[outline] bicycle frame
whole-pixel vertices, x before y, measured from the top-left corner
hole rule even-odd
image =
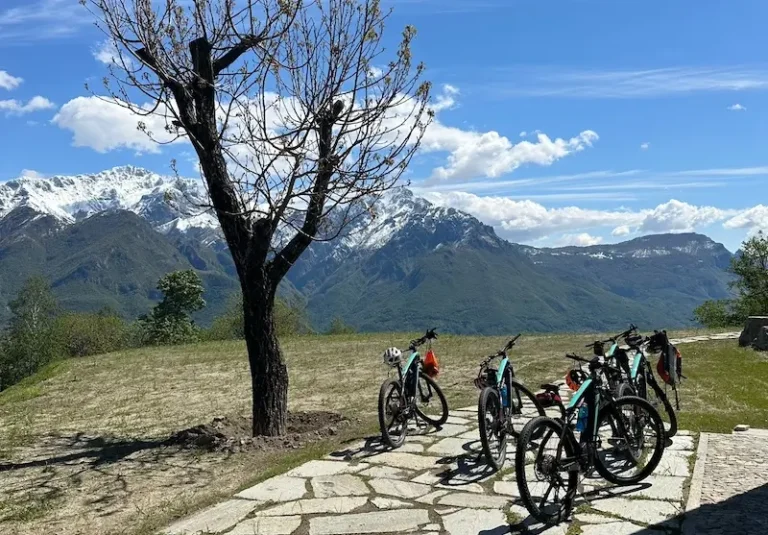
[[[412,379],[413,383],[411,392],[415,395],[418,385],[418,377],[421,359],[421,357],[418,351],[414,349],[408,359],[405,365],[401,367],[397,367],[401,386],[403,394],[407,394],[409,389],[405,388],[408,386],[405,382],[408,377],[409,372],[413,369]]]

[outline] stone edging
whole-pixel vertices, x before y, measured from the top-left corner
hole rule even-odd
[[[685,511],[688,512],[700,507],[700,503],[708,446],[708,433],[700,433],[698,446],[696,454],[696,460],[693,473],[690,484],[688,498]]]

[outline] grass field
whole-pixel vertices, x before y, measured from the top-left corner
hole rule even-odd
[[[251,452],[224,455],[192,453],[158,445],[174,431],[209,421],[216,416],[249,412],[249,375],[242,342],[211,343],[167,348],[149,348],[60,362],[0,395],[0,531],[5,534],[54,533],[65,535],[149,533],[175,517],[205,505],[265,477],[331,450],[343,440],[376,432],[375,420],[378,386],[388,372],[379,356],[389,345],[405,346],[412,335],[372,334],[367,335],[295,337],[282,342],[290,373],[290,409],[295,410],[320,409],[339,411],[360,418],[360,424],[321,444],[286,454]],[[727,432],[738,422],[768,428],[768,360],[760,354],[740,348],[732,341],[706,342],[682,346],[685,373],[689,378],[681,393],[680,427],[688,429]],[[441,336],[435,347],[441,363],[441,383],[452,407],[475,404],[477,393],[472,383],[480,360],[507,341],[501,337]],[[535,389],[541,381],[562,379],[570,363],[561,356],[567,351],[578,351],[596,335],[525,335],[512,355],[517,374]]]

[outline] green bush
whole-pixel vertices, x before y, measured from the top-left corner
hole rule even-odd
[[[133,341],[132,337],[131,326],[117,315],[109,313],[65,313],[55,319],[53,327],[53,337],[57,346],[62,350],[65,356],[72,357],[79,357],[116,351],[131,346]]]
[[[242,297],[241,293],[231,298],[225,313],[214,320],[210,328],[203,333],[203,340],[228,340],[244,338],[244,327]],[[296,304],[290,304],[279,298],[275,302],[274,318],[277,337],[282,337],[311,332],[307,318],[303,308]]]
[[[335,317],[332,321],[330,326],[326,333],[331,335],[352,334],[356,332],[356,329],[352,326],[347,324],[339,317]]]

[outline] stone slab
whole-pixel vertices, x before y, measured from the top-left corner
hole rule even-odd
[[[310,482],[315,498],[322,498],[342,496],[365,496],[370,492],[363,480],[358,477],[347,474],[341,474],[343,475],[315,477]]]
[[[398,479],[409,479],[413,476],[413,472],[407,470],[385,466],[376,466],[366,465],[371,467],[369,467],[356,474],[363,477],[377,478]]]
[[[652,485],[649,487],[640,489],[632,493],[632,497],[640,497],[657,500],[669,500],[682,501],[683,495],[683,485],[686,478],[673,476],[652,475],[642,482]]]
[[[232,530],[226,533],[228,535],[289,535],[295,532],[299,527],[302,521],[301,516],[289,516],[285,517],[257,517],[245,520],[239,524]]]
[[[658,533],[661,535],[665,532],[655,532],[632,523],[628,522],[613,522],[615,523],[599,524],[586,524],[581,527],[582,531],[582,535],[633,535],[637,534],[650,535],[654,533]]]
[[[444,424],[440,429],[433,433],[434,436],[439,437],[448,437],[455,436],[459,434],[463,433],[469,430],[469,427],[465,425],[448,424]]]
[[[666,450],[693,450],[694,446],[693,437],[689,436],[677,436],[677,435],[671,439],[672,444],[666,447]]]
[[[402,532],[416,529],[430,522],[428,511],[423,509],[393,509],[393,510],[328,517],[317,517],[309,520],[309,535],[338,535],[376,533],[385,533]]]
[[[689,459],[689,455],[684,455],[681,453],[691,453],[687,452],[668,450],[670,451],[665,451],[659,464],[653,473],[657,475],[677,476],[686,477],[690,477]]]
[[[428,447],[426,451],[427,454],[443,456],[459,456],[467,454],[468,450],[468,442],[466,439],[456,438],[445,438]]]
[[[284,474],[289,477],[312,477],[325,476],[358,472],[364,468],[359,465],[353,465],[343,461],[319,460],[312,460]]]
[[[241,492],[236,495],[237,497],[252,500],[256,500],[264,502],[281,502],[290,501],[302,498],[307,494],[306,483],[305,479],[283,476],[278,476],[267,480]]]
[[[577,514],[574,516],[575,520],[585,524],[604,524],[618,522],[622,522],[619,519],[612,517],[605,516],[597,514],[589,513],[583,513],[581,514]]]
[[[168,535],[191,535],[210,532],[218,532],[226,530],[237,524],[260,505],[256,501],[231,499],[206,509],[172,524],[161,533]]]
[[[283,516],[326,513],[347,513],[366,504],[368,498],[362,497],[336,497],[332,498],[325,498],[305,499],[281,504],[258,512],[256,516]]]
[[[371,503],[379,509],[388,509],[407,508],[415,506],[412,503],[406,502],[391,498],[380,497],[376,497],[371,500]]]
[[[445,506],[467,507],[477,509],[503,509],[509,504],[509,500],[503,497],[497,496],[480,495],[471,493],[460,493],[450,493],[437,499],[437,504]]]
[[[486,510],[464,509],[453,513],[443,516],[443,525],[446,531],[451,535],[462,535],[486,533],[492,533],[495,535],[501,535],[509,532],[509,530],[504,513],[499,510]]]
[[[429,485],[411,482],[402,481],[390,479],[372,479],[369,483],[376,493],[385,495],[394,496],[399,498],[410,499],[418,498],[426,495],[433,490]]]
[[[435,500],[449,493],[447,490],[436,490],[426,495],[416,499],[417,502],[428,504],[433,504]]]
[[[438,461],[435,457],[418,455],[407,453],[401,453],[396,451],[383,453],[366,459],[367,463],[372,463],[384,465],[391,467],[401,468],[413,470],[427,470],[435,467]]]
[[[460,478],[455,478],[447,479],[442,474],[438,473],[426,472],[413,479],[412,482],[420,483],[443,489],[467,492],[480,493],[484,492],[483,487],[477,483],[468,481],[464,481]]]
[[[665,501],[637,500],[632,500],[624,498],[606,498],[608,499],[594,500],[591,505],[594,509],[616,515],[628,520],[644,524],[658,524],[682,513],[682,507]]]

